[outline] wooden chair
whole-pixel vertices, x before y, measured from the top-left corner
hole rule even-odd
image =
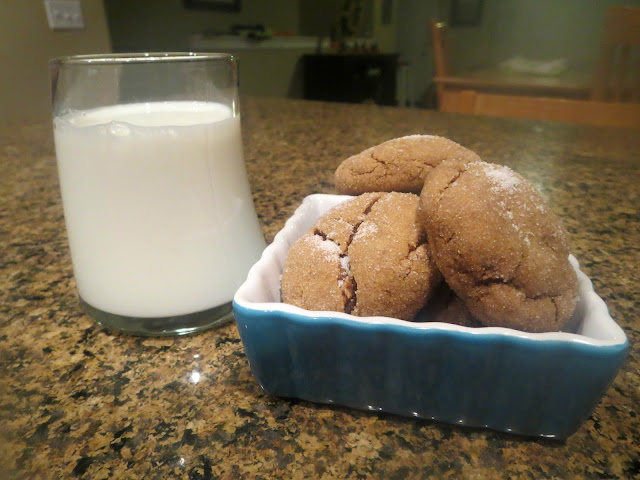
[[[640,7],[612,7],[607,9],[605,16],[601,56],[595,77],[592,98],[599,101],[640,102],[640,63],[637,52],[640,46]],[[632,54],[635,47],[636,55]]]
[[[498,117],[510,117],[557,121],[599,126],[623,127],[640,129],[640,103],[604,102],[592,100],[583,100],[512,95],[505,95],[489,93],[481,93],[470,90],[461,92],[457,105],[457,112]]]
[[[429,21],[433,52],[433,57],[435,73],[435,77],[447,77],[450,73],[450,65],[449,48],[447,38],[447,23],[435,21],[432,17]],[[442,83],[436,82],[436,88],[438,103],[440,107],[445,103],[444,94],[444,87]]]

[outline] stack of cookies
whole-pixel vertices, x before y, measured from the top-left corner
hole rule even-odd
[[[308,310],[337,311],[359,316],[381,316],[416,321],[438,321],[471,326],[499,326],[531,332],[557,331],[563,329],[573,314],[578,298],[577,275],[569,261],[568,236],[559,219],[549,210],[540,194],[530,182],[507,167],[484,162],[473,152],[447,138],[425,135],[413,135],[387,141],[344,160],[334,173],[337,191],[355,196],[327,212],[290,248],[281,279],[282,301]]]

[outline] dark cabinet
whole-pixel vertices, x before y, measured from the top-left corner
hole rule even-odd
[[[396,105],[396,76],[398,61],[398,55],[392,54],[317,54],[317,55],[303,55],[303,86],[305,99],[354,103],[373,102],[380,105]]]

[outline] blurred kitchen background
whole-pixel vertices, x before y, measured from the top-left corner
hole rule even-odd
[[[435,108],[434,67],[428,21],[432,18],[448,22],[453,70],[464,70],[519,57],[540,61],[562,59],[572,68],[589,71],[595,68],[600,50],[604,11],[611,6],[640,6],[639,0],[243,0],[1,0],[0,5],[0,48],[3,72],[0,76],[0,120],[48,117],[50,106],[48,59],[57,56],[91,53],[156,51],[224,51],[236,54],[240,62],[240,92],[246,95],[366,102],[421,108]],[[82,27],[77,29],[51,29],[45,5],[52,2],[80,4]]]

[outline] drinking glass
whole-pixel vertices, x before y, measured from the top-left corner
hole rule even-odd
[[[187,334],[224,323],[232,318],[231,299],[265,246],[246,175],[242,145],[238,101],[236,60],[229,54],[189,53],[147,53],[61,57],[50,61],[53,91],[53,126],[60,186],[72,262],[80,303],[99,324],[118,331],[142,335]]]

